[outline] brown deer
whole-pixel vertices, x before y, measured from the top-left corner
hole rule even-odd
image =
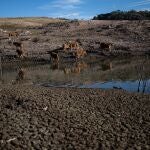
[[[23,44],[20,42],[13,42],[13,45],[17,47],[15,48],[23,48]]]
[[[76,49],[79,47],[79,43],[76,41],[70,41],[64,44],[63,45],[63,49],[64,51]]]
[[[13,31],[8,33],[9,38],[13,37],[17,37],[16,38],[20,35],[19,34],[17,31]]]
[[[54,52],[49,52],[51,51],[47,52],[50,54],[52,61],[57,62],[58,64],[59,60],[59,56],[58,53]]]
[[[21,58],[25,57],[25,53],[23,47],[23,43],[21,42],[13,42],[13,44],[16,48],[16,51],[19,57]]]
[[[106,50],[108,50],[110,53],[112,50],[112,45],[114,44],[110,43],[107,43],[103,42],[101,43],[100,44],[100,48]]]
[[[75,59],[78,59],[87,55],[87,52],[82,48],[78,48],[74,53],[73,55],[77,58]]]

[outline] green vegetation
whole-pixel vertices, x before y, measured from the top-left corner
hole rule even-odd
[[[114,12],[104,14],[100,14],[94,17],[93,20],[150,20],[150,11],[137,11],[133,10],[129,11],[122,11],[118,10],[116,11],[112,11]]]

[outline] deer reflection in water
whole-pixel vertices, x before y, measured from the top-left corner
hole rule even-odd
[[[59,62],[54,62],[52,63],[50,68],[53,70],[59,70],[60,66],[59,68]]]
[[[64,68],[63,71],[64,69],[64,74],[70,74],[71,73],[80,74],[82,70],[86,69],[88,67],[87,63],[83,62],[78,62],[75,64],[76,65],[71,68]]]
[[[112,62],[106,62],[102,64],[101,67],[103,71],[110,70],[114,69],[113,68],[113,66]]]
[[[21,68],[18,73],[18,75],[16,79],[17,81],[24,80],[25,76],[25,69],[23,69]]]
[[[12,83],[13,84],[34,84],[28,79],[27,78],[27,70],[23,68],[21,68],[18,72],[16,78]]]

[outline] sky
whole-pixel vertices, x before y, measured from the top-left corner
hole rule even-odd
[[[150,0],[1,0],[0,5],[0,17],[47,17],[60,18],[81,19],[90,19],[99,14],[103,13],[107,13],[116,10],[122,10],[124,11],[133,9],[136,10],[150,10]]]

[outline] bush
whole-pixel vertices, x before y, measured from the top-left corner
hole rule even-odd
[[[34,42],[35,43],[39,41],[39,38],[38,37],[34,37],[33,39],[32,37],[32,42]]]

